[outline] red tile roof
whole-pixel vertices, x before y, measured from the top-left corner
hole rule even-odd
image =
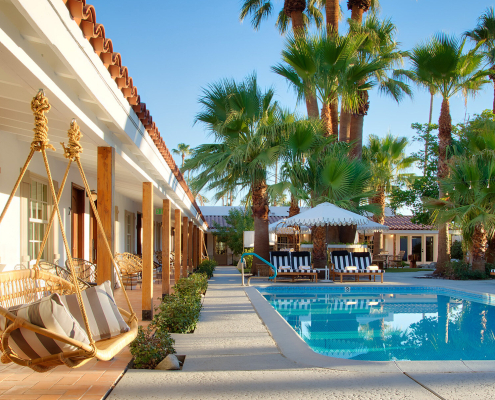
[[[391,216],[389,217],[385,217],[384,225],[388,226],[390,230],[433,230],[437,228],[431,225],[416,224],[411,222],[412,216]]]
[[[114,52],[112,40],[105,37],[105,29],[103,25],[96,22],[96,14],[94,6],[87,4],[85,0],[62,0],[66,5],[72,17],[78,25],[86,39],[90,42],[95,52],[100,58],[119,88],[122,92],[144,126],[147,132],[181,186],[184,190],[203,220],[205,220],[198,205],[183,176],[176,164],[161,135],[149,111],[138,94],[137,87],[133,85],[133,80],[129,75],[128,68],[122,65],[122,59],[120,53]]]
[[[226,227],[228,226],[225,220],[225,216],[219,215],[206,215],[205,219],[211,231],[212,230],[216,229],[216,224],[217,224],[221,227]],[[268,218],[269,224],[270,224],[286,217],[280,216],[269,216]]]

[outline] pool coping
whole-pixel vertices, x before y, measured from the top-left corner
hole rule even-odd
[[[408,373],[421,372],[453,373],[458,372],[495,372],[495,360],[445,361],[359,361],[327,356],[316,353],[310,347],[280,315],[255,287],[245,287],[245,292],[258,315],[265,325],[276,344],[282,355],[292,361],[307,367],[315,367],[347,371],[358,371],[365,372],[371,369],[375,372],[390,373],[404,372]],[[468,293],[475,293],[470,291],[464,291]]]

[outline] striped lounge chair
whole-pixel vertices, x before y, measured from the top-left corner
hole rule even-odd
[[[293,268],[291,261],[291,257],[290,252],[286,251],[271,251],[270,254],[270,261],[273,266],[277,268],[277,276],[274,278],[274,282],[276,282],[277,277],[291,277],[293,282],[297,276],[309,276],[316,279],[316,272],[308,271],[302,268]],[[301,261],[296,261],[298,266],[301,265]]]
[[[294,271],[299,271],[297,272],[308,274],[313,281],[314,278],[317,282],[317,276],[318,270],[312,268],[311,257],[311,253],[308,251],[301,251],[297,252],[290,252],[291,260],[291,265]]]
[[[376,281],[376,277],[378,274],[381,278],[381,282],[383,283],[383,276],[384,270],[379,269],[378,265],[373,265],[372,262],[371,256],[369,252],[355,252],[351,254],[354,264],[358,269],[359,274],[357,279],[359,282],[359,275],[366,275],[369,276],[369,280],[373,275],[373,280]]]
[[[355,267],[350,253],[347,251],[332,251],[331,254],[331,261],[333,265],[332,272],[332,278],[335,282],[335,276],[340,276],[341,283],[344,275],[356,275],[356,271],[352,272],[346,269],[348,267]]]

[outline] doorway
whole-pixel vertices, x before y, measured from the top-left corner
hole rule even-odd
[[[84,189],[72,183],[71,215],[71,245],[72,257],[77,258],[84,258],[84,224],[85,202],[85,193]]]
[[[426,236],[426,241],[425,245],[426,251],[426,257],[425,262],[433,262],[434,252],[434,237],[432,236]]]
[[[422,246],[422,237],[420,236],[412,236],[412,254],[416,256],[415,257],[417,261],[422,261],[422,255],[423,251]]]
[[[95,215],[91,207],[90,209],[90,247],[91,245],[90,252],[90,261],[95,264],[97,263],[97,223]],[[97,200],[94,201],[96,208],[97,206]]]
[[[137,253],[138,255],[142,255],[142,213],[139,213],[138,211],[137,216],[136,230],[137,236],[136,234],[137,242]]]

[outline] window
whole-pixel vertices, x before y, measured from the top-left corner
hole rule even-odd
[[[125,212],[125,252],[132,253],[134,252],[134,214],[130,212],[126,211]]]
[[[288,237],[286,236],[277,236],[277,244],[280,245],[285,245],[285,247],[288,243]]]
[[[31,260],[36,260],[48,223],[48,185],[37,181],[32,180],[30,186],[30,191],[28,201],[28,254]],[[47,260],[47,249],[46,245],[41,256],[41,260]]]
[[[223,254],[227,254],[227,244],[224,242],[216,241],[215,252],[219,255]]]

